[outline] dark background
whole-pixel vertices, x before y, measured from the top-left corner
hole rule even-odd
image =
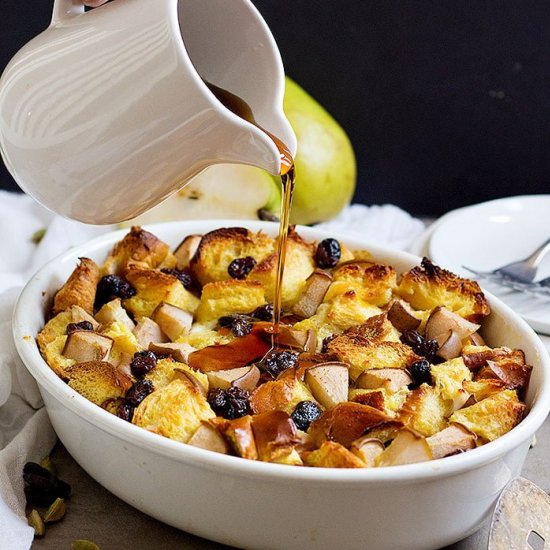
[[[271,27],[281,51],[287,73],[305,88],[343,125],[354,145],[358,163],[358,183],[356,200],[370,204],[392,202],[418,215],[438,215],[456,207],[506,195],[550,192],[550,1],[429,0],[253,0]],[[2,0],[0,7],[0,70],[23,44],[48,25],[52,0]],[[0,188],[17,188],[4,168],[0,165]]]

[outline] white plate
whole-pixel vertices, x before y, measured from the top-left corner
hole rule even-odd
[[[532,195],[500,199],[461,209],[450,213],[440,220],[432,232],[427,247],[428,254],[435,262],[456,273],[471,278],[472,274],[463,266],[468,266],[480,271],[491,270],[509,263],[526,257],[545,241],[550,235],[550,195]],[[485,280],[481,282],[486,289],[495,294],[518,313],[537,331],[550,335],[550,297],[540,296],[519,292]],[[550,254],[541,264],[538,278],[550,277]]]

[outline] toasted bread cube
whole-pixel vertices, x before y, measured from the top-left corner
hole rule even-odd
[[[187,443],[203,422],[215,417],[204,395],[189,381],[182,378],[177,378],[164,387],[154,391],[145,398],[135,410],[132,422],[148,430],[172,439]]]
[[[280,411],[273,411],[257,415],[252,417],[252,428],[257,449],[259,460],[266,462],[284,463],[288,464],[297,459],[301,461],[295,450],[296,444],[300,442],[295,424],[287,413]]]
[[[125,274],[128,281],[136,290],[136,295],[124,301],[123,306],[137,318],[142,317],[150,317],[157,306],[162,302],[170,304],[190,312],[194,312],[199,304],[199,299],[186,289],[175,276],[152,269],[131,269]]]
[[[462,425],[472,432],[487,441],[492,441],[503,435],[509,431],[520,422],[523,417],[526,406],[518,400],[516,391],[512,390],[504,390],[486,398],[479,402],[467,407],[454,412],[449,419],[450,422],[454,422]]]
[[[59,337],[66,335],[67,325],[71,323],[79,323],[85,321],[90,322],[95,331],[100,325],[95,319],[79,306],[74,305],[49,320],[37,336],[37,343],[42,354],[45,354],[45,347]]]
[[[113,345],[111,351],[110,359],[113,364],[117,362],[120,357],[123,353],[133,356],[134,354],[142,349],[130,328],[126,324],[121,321],[115,321],[102,328],[101,334],[109,338],[113,341]]]
[[[330,302],[326,314],[326,322],[337,329],[338,331],[342,331],[359,324],[365,323],[368,319],[383,313],[377,306],[368,303],[361,299],[354,290],[334,297]]]
[[[291,229],[288,236],[282,290],[282,304],[285,309],[290,309],[300,298],[306,287],[306,280],[315,271],[314,254],[314,245],[305,241],[295,232]],[[247,280],[260,282],[264,288],[267,301],[273,303],[274,299],[277,262],[277,253],[272,253],[256,265],[249,275]]]
[[[103,305],[101,309],[96,313],[95,318],[97,321],[103,325],[108,325],[116,321],[123,323],[131,331],[135,328],[135,324],[128,315],[126,311],[122,306],[120,298],[117,298]]]
[[[228,270],[229,264],[235,259],[249,256],[254,258],[258,264],[274,251],[274,239],[261,232],[253,233],[244,228],[236,227],[218,229],[205,234],[202,238],[199,245],[190,262],[190,267],[195,278],[201,285],[231,279]]]
[[[104,361],[108,358],[113,345],[113,340],[106,336],[90,331],[79,330],[72,333],[68,336],[62,353],[65,357],[72,359],[79,363],[95,361]]]
[[[211,423],[216,426],[229,442],[236,455],[247,459],[254,460],[258,460],[258,452],[252,427],[252,416],[248,415],[233,420],[229,420],[218,417],[212,420]]]
[[[323,413],[318,419],[311,423],[308,433],[319,446],[324,440],[335,441],[347,447],[348,447],[356,440],[367,433],[373,428],[378,427],[392,420],[393,419],[381,411],[369,406],[351,402],[345,402],[339,404]]]
[[[470,395],[464,387],[464,383],[472,380],[472,372],[466,367],[462,358],[459,357],[439,364],[435,364],[431,366],[431,372],[435,387],[439,391],[442,398],[448,402],[448,413],[450,414],[464,405],[468,399]]]
[[[447,406],[439,392],[432,387],[422,383],[420,387],[410,392],[401,410],[400,419],[404,425],[413,431],[427,437],[432,435],[440,431],[446,427],[446,418]]]
[[[211,371],[206,373],[210,386],[223,389],[228,389],[233,386],[238,387],[247,391],[252,392],[257,387],[260,377],[260,371],[256,365],[250,365],[232,369],[217,371]]]
[[[358,262],[348,262],[340,267],[336,267],[333,274],[333,281],[325,297],[325,301],[330,301],[335,297],[350,291],[355,291],[359,298],[367,303],[382,307],[389,303],[392,298],[393,291],[396,286],[396,272],[391,266],[375,264],[360,261]]]
[[[166,386],[175,379],[179,378],[178,371],[182,371],[191,376],[199,383],[204,390],[208,391],[209,385],[208,379],[205,374],[194,370],[184,363],[175,361],[170,358],[165,358],[157,361],[156,367],[147,373],[144,378],[150,380],[156,390]]]
[[[80,263],[74,270],[67,281],[59,291],[55,295],[52,313],[55,315],[75,305],[80,307],[89,314],[93,314],[94,305],[97,285],[100,277],[99,269],[93,260],[86,258],[80,258]]]
[[[151,319],[147,317],[140,317],[133,331],[133,333],[142,349],[148,349],[151,344],[160,344],[168,342],[168,338],[162,331],[159,325]]]
[[[250,404],[254,414],[259,414],[276,410],[284,411],[288,414],[292,413],[299,402],[304,401],[315,401],[308,387],[301,381],[291,377],[287,377],[274,381],[267,382],[259,386],[252,394],[250,400]]]
[[[350,365],[350,376],[352,380],[356,381],[364,371],[371,369],[399,368],[404,369],[420,359],[409,346],[396,342],[388,342],[384,341],[376,344],[371,344],[369,340],[358,334],[350,333],[336,337],[327,344],[328,352],[336,355],[338,360]]]
[[[134,226],[126,236],[116,244],[101,268],[101,275],[114,274],[125,275],[128,270],[132,268],[139,268],[144,269],[162,267],[173,268],[176,264],[176,259],[172,254],[168,245],[160,240],[153,234],[144,230],[140,227]]]
[[[247,313],[266,303],[264,289],[260,283],[247,280],[229,280],[205,284],[203,288],[199,307],[196,312],[196,318],[199,323],[203,323],[219,319],[220,317],[237,313]]]
[[[86,398],[99,406],[103,406],[111,400],[123,398],[126,392],[132,384],[132,380],[119,372],[110,363],[102,361],[90,361],[76,364],[64,370],[68,380],[68,385]]]
[[[369,318],[363,323],[351,327],[345,331],[345,335],[358,335],[368,340],[369,344],[375,344],[386,341],[396,342],[400,342],[400,335],[389,320],[386,314],[381,314]]]
[[[407,386],[404,386],[397,391],[393,392],[385,388],[371,389],[353,388],[349,390],[348,396],[350,401],[356,402],[369,405],[384,411],[389,416],[395,417],[402,407],[405,402],[410,391]],[[381,403],[378,394],[382,395],[382,401]],[[379,404],[382,406],[377,406]]]
[[[439,306],[443,306],[464,318],[474,323],[480,323],[490,312],[489,306],[477,282],[461,278],[454,274],[441,268],[424,258],[421,266],[415,268],[404,274],[397,289],[397,293],[414,308],[418,310],[431,310]]]
[[[216,330],[209,328],[209,324],[202,325],[198,323],[194,323],[189,333],[184,335],[177,339],[176,343],[181,343],[189,345],[198,350],[214,345],[221,345],[229,343],[236,338],[234,336],[231,331],[223,334]]]
[[[427,461],[432,459],[432,453],[430,448],[424,437],[420,437],[408,430],[402,429],[388,447],[377,457],[376,462],[377,466],[381,467],[386,466],[392,466],[422,462]]]
[[[501,380],[494,378],[490,379],[482,379],[475,381],[464,381],[464,388],[473,398],[477,402],[481,401],[486,398],[503,390],[506,389],[506,383]]]
[[[68,358],[63,355],[63,351],[67,340],[67,336],[61,335],[46,344],[41,351],[44,358],[52,370],[59,376],[64,379],[67,379],[66,370],[77,362],[74,359]]]
[[[476,436],[464,427],[458,424],[452,424],[443,430],[427,438],[426,441],[430,447],[433,459],[441,458],[475,448],[476,444]]]
[[[342,445],[338,443],[330,441],[324,441],[318,450],[305,454],[305,465],[313,467],[340,468],[361,468],[365,467],[365,463]]]

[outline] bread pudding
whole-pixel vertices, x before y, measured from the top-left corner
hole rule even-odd
[[[175,250],[141,228],[133,227],[100,266],[84,257],[52,301],[51,318],[36,338],[44,360],[69,386],[100,407],[126,421],[166,437],[209,450],[267,462],[314,467],[356,468],[390,466],[431,460],[467,451],[502,436],[520,422],[525,412],[524,396],[531,371],[522,350],[489,346],[479,333],[491,309],[477,283],[454,275],[424,258],[420,265],[403,274],[379,263],[366,250],[350,250],[333,238],[309,243],[293,230],[289,236],[282,292],[283,316],[278,333],[274,335],[272,321],[277,242],[268,235],[233,226],[186,237]]]

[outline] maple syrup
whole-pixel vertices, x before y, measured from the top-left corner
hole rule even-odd
[[[282,289],[289,225],[289,220],[295,181],[295,175],[294,160],[287,146],[279,139],[257,123],[251,108],[246,101],[234,94],[209,82],[204,81],[210,90],[223,105],[241,118],[254,125],[270,137],[280,152],[281,168],[282,199],[279,226],[275,288],[273,309],[272,348],[277,348],[282,306]]]

